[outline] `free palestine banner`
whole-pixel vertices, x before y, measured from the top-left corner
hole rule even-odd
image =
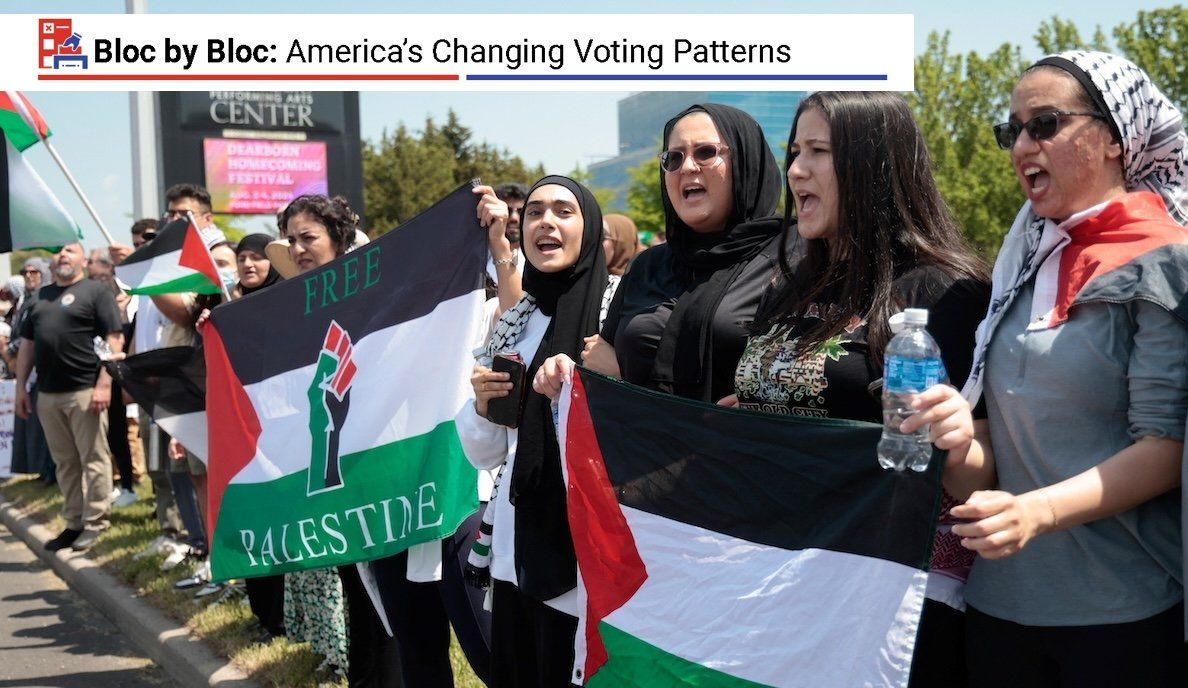
[[[579,567],[579,620],[574,681],[589,686],[906,686],[924,599],[928,565],[940,502],[939,467],[925,473],[883,471],[875,461],[880,425],[840,420],[790,418],[713,406],[647,391],[579,369],[559,411],[570,523]]]
[[[477,473],[463,455],[453,420],[470,396],[471,351],[482,316],[486,234],[478,227],[470,185],[465,185],[399,228],[322,267],[216,309],[203,333],[207,366],[208,469],[213,575],[215,579],[272,574],[377,559],[451,534],[477,507]]]

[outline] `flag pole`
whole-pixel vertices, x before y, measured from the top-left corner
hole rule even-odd
[[[201,232],[194,218],[192,211],[187,211],[188,222],[195,227],[199,234],[203,248],[211,264],[215,269],[218,274],[218,266],[205,240],[201,237]],[[231,296],[227,287],[220,278],[218,284],[225,303],[232,301]]]
[[[44,136],[31,115],[26,108],[23,101],[17,92],[8,92],[12,102],[26,124],[34,131],[53,159],[57,164],[91,216],[110,245],[114,245],[116,242],[100,218],[98,214],[56,150]]]

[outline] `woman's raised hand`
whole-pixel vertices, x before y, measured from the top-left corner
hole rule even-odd
[[[508,395],[513,386],[508,373],[504,372],[496,372],[484,366],[475,366],[472,373],[471,380],[475,395],[475,409],[477,414],[483,417],[487,417],[487,403],[494,398],[503,397]]]
[[[563,385],[572,381],[572,377],[575,364],[573,360],[564,354],[557,354],[545,360],[535,374],[533,381],[533,387],[535,391],[552,399],[557,399],[560,395]]]
[[[621,374],[613,346],[599,335],[595,334],[584,339],[585,344],[582,354],[582,362],[585,367],[604,375],[621,379]]]
[[[504,260],[511,259],[513,255],[511,245],[505,235],[506,224],[509,217],[509,212],[507,204],[496,196],[492,187],[484,185],[473,187],[472,192],[479,197],[476,213],[481,226],[488,229],[488,242],[490,253],[495,260]]]

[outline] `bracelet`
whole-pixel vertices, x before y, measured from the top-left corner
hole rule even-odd
[[[1056,511],[1052,503],[1049,494],[1045,492],[1043,494],[1052,519],[1052,531],[1057,528],[1059,523]]]
[[[508,258],[502,259],[493,259],[493,265],[497,267],[501,265],[515,265],[517,261],[514,255]]]

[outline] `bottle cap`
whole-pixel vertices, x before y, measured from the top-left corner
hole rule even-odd
[[[910,308],[903,311],[905,324],[912,325],[927,325],[929,313],[927,309],[922,309]]]

